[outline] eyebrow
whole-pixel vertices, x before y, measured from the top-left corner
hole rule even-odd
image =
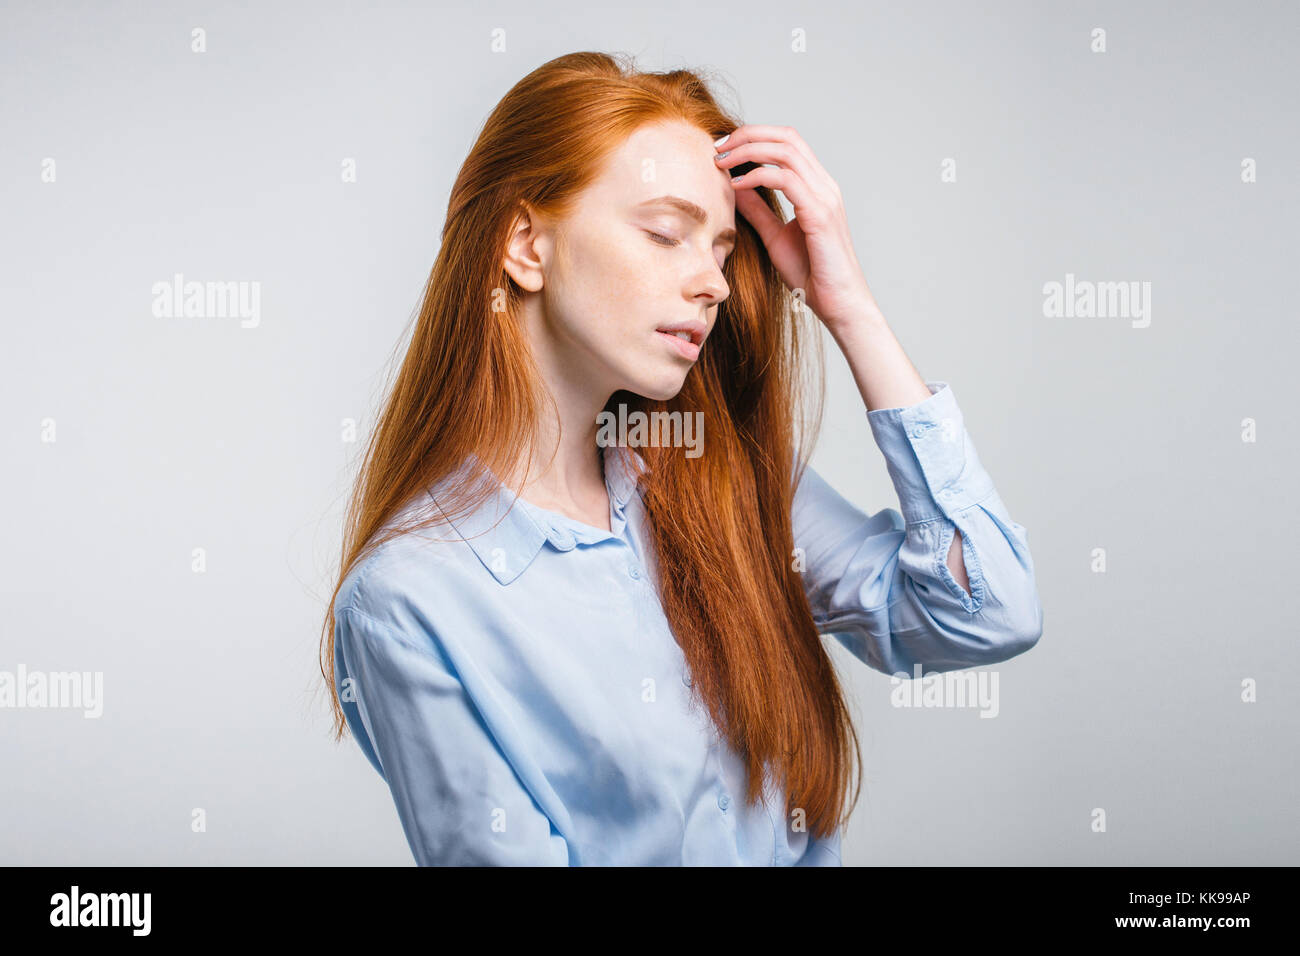
[[[637,206],[644,206],[657,204],[669,206],[682,212],[701,225],[705,225],[708,220],[708,214],[706,210],[695,203],[681,197],[670,195],[665,195],[640,202]],[[737,234],[735,228],[729,228],[719,233],[718,239],[736,243]]]

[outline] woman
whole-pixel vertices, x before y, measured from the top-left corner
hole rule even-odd
[[[341,577],[326,618],[321,667],[334,690],[336,740],[346,725],[390,788],[417,864],[837,864],[857,739],[821,632],[830,633],[868,666],[887,673],[935,672],[1006,660],[1035,644],[1043,623],[1024,529],[1011,520],[973,448],[951,388],[919,378],[883,319],[854,256],[839,189],[794,129],[734,123],[694,72],[642,73],[606,54],[576,53],[548,62],[515,85],[489,117],[458,177],[414,336],[368,448],[349,513]],[[848,358],[902,508],[864,515],[805,465],[810,430],[796,428],[808,306]],[[645,415],[696,427],[617,444],[618,427]],[[784,223],[776,189],[792,202],[796,218]]]

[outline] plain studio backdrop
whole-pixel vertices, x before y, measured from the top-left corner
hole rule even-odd
[[[999,709],[894,707],[891,682],[826,639],[849,690],[866,769],[862,798],[844,836],[845,864],[1297,864],[1297,846],[1296,411],[1297,110],[1294,4],[1093,3],[1062,10],[1034,3],[744,5],[529,3],[437,7],[423,4],[4,3],[0,16],[0,293],[5,515],[0,671],[102,673],[102,716],[67,708],[0,709],[0,864],[411,864],[389,791],[350,738],[332,743],[316,648],[336,565],[344,500],[396,349],[399,355],[435,254],[451,183],[484,118],[510,86],[548,58],[583,49],[632,53],[644,69],[710,68],[746,122],[795,126],[842,188],[858,255],[880,306],[925,380],[951,383],[975,444],[1013,518],[1027,528],[1046,618],[1038,647],[997,667]],[[846,364],[827,335],[828,407],[813,465],[846,497],[870,513],[898,503]],[[176,278],[257,290],[256,311],[198,317],[160,307],[157,287]],[[1057,314],[1050,285],[1121,284],[1139,294],[1117,313]]]

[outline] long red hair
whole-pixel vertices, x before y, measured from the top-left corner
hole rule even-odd
[[[753,228],[737,213],[738,242],[723,271],[731,293],[720,306],[709,340],[677,396],[661,403],[622,390],[611,397],[607,410],[702,413],[707,454],[688,459],[682,447],[639,448],[648,467],[640,480],[663,609],[693,675],[693,691],[748,769],[747,804],[757,801],[769,776],[786,794],[787,823],[799,809],[811,834],[826,837],[846,820],[859,794],[845,807],[859,744],[837,676],[813,620],[795,557],[791,520],[793,491],[821,422],[823,390],[820,331],[781,282]],[[384,541],[420,526],[392,522],[405,505],[439,482],[453,478],[437,500],[450,519],[476,509],[493,490],[492,475],[513,475],[521,462],[532,463],[538,421],[549,398],[517,316],[522,291],[502,268],[509,231],[522,203],[561,218],[617,145],[642,124],[673,120],[694,124],[715,139],[741,125],[716,102],[701,74],[687,70],[637,72],[626,57],[582,51],[552,59],[520,80],[491,112],[457,177],[414,333],[370,438],[346,515],[341,567],[323,627],[321,669],[331,694],[336,741],[347,728],[335,687],[333,622],[338,589],[353,567]],[[807,387],[801,344],[811,342],[817,360],[812,423],[800,418]],[[756,187],[771,210],[784,217],[774,192]]]

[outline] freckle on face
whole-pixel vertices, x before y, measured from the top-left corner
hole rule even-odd
[[[690,301],[684,282],[690,277],[677,264],[690,261],[666,250],[674,247],[653,243],[641,225],[654,226],[659,220],[632,213],[642,201],[662,195],[688,196],[712,207],[714,220],[732,224],[732,191],[712,162],[712,148],[696,142],[703,134],[690,128],[658,130],[629,141],[575,207],[572,220],[566,223],[548,298],[552,301],[574,373],[648,394],[671,394],[680,388],[684,365],[653,331],[656,325],[698,315],[703,307]],[[653,183],[645,183],[639,174],[646,157],[654,157],[657,176]],[[680,229],[664,228],[656,231],[681,237]]]

